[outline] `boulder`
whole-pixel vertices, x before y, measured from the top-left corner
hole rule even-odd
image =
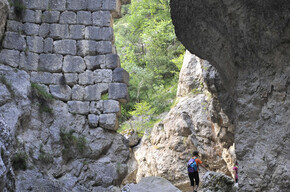
[[[203,192],[235,192],[236,190],[234,186],[234,181],[232,178],[225,175],[221,173],[213,172],[207,172],[203,177]]]
[[[175,192],[181,192],[180,190],[173,185],[167,180],[163,178],[150,176],[151,177],[145,177],[140,180],[139,183],[135,184],[127,184],[122,190],[122,192],[153,192],[157,191]]]

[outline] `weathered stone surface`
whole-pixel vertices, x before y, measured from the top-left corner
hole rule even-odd
[[[77,101],[68,101],[69,111],[71,113],[81,114],[85,114],[85,115],[89,113],[89,104],[90,104],[89,102]]]
[[[69,86],[65,85],[51,85],[49,86],[50,92],[55,98],[62,100],[67,101],[71,99],[71,88]]]
[[[208,60],[220,73],[224,86],[231,97],[224,97],[220,90],[216,90],[221,106],[235,126],[235,142],[237,159],[243,170],[239,176],[239,191],[288,191],[289,182],[282,179],[290,177],[285,161],[281,164],[281,159],[288,159],[288,143],[284,137],[289,134],[289,114],[285,105],[289,105],[289,87],[286,80],[290,70],[289,63],[289,57],[290,43],[284,40],[288,39],[290,27],[288,23],[290,3],[285,1],[281,4],[271,0],[263,1],[262,5],[257,2],[239,1],[193,1],[189,4],[184,0],[171,0],[171,14],[178,38],[190,52]]]
[[[113,48],[112,45],[111,41],[98,41],[96,44],[95,51],[96,49],[97,53],[104,54],[112,53]]]
[[[87,0],[88,4],[88,10],[93,11],[100,10],[102,6],[102,1],[91,0]]]
[[[34,10],[26,9],[25,8],[22,20],[23,22],[34,23],[36,22],[36,17],[35,12]]]
[[[69,37],[69,33],[68,26],[67,24],[50,24],[49,29],[49,33],[50,37],[58,39],[64,39]]]
[[[98,115],[103,113],[104,107],[103,103],[105,102],[102,100],[101,100],[97,102],[92,101],[90,104],[90,113],[97,114],[98,114]]]
[[[97,40],[101,40],[112,41],[113,39],[113,29],[110,27],[103,27],[87,26],[85,32],[85,38],[88,39]]]
[[[128,89],[126,84],[122,83],[110,83],[109,86],[109,99],[117,100],[123,103],[123,102],[127,102],[129,100],[128,95]]]
[[[66,81],[66,83],[71,86],[75,84],[77,84],[78,80],[78,74],[76,73],[66,73],[64,74]]]
[[[63,12],[62,12],[60,16],[60,20],[59,23],[62,24],[76,24],[76,13],[71,11],[65,11]]]
[[[96,69],[95,71],[94,69],[95,82],[98,83],[108,83],[112,82],[112,70],[106,69]]]
[[[0,84],[0,105],[2,105],[8,102],[8,100],[12,99],[11,98],[11,94],[7,88],[6,85],[2,84]],[[2,175],[1,173],[0,175]]]
[[[45,53],[52,53],[53,51],[53,39],[51,38],[46,38],[45,40],[44,38],[43,51]]]
[[[118,101],[112,100],[104,100],[104,111],[102,112],[107,113],[115,113],[119,114],[121,110],[120,109],[120,105]]]
[[[94,114],[89,114],[88,117],[89,125],[92,127],[98,127],[99,120],[99,116],[98,116]]]
[[[67,9],[70,10],[83,10],[87,9],[88,6],[87,1],[88,0],[67,0]]]
[[[83,25],[70,25],[69,29],[70,31],[70,38],[77,40],[84,39],[85,31],[85,26]]]
[[[92,55],[96,55],[97,51],[96,45],[97,47],[97,42],[92,40],[80,40],[78,41],[77,42],[77,47],[78,53],[76,54],[83,56]]]
[[[93,12],[92,16],[93,22],[94,25],[99,26],[110,26],[112,22],[112,17],[110,12],[108,11],[95,11],[97,12]]]
[[[49,2],[48,4],[49,0],[35,0],[33,1],[23,1],[23,4],[27,7],[25,8],[31,9],[35,9],[46,10],[48,8]]]
[[[21,32],[23,29],[23,23],[18,21],[10,20],[8,20],[7,23],[7,31],[16,32]]]
[[[92,24],[92,17],[91,12],[87,11],[81,11],[77,12],[77,24],[90,25]]]
[[[50,31],[50,24],[44,23],[43,22],[40,26],[39,31],[39,36],[43,37],[47,37]]]
[[[231,178],[221,173],[213,172],[207,172],[203,177],[203,191],[206,192],[234,192],[236,191],[234,187],[234,180]]]
[[[120,17],[121,15],[121,1],[119,0],[104,0],[103,3],[102,7],[104,10],[108,10],[113,11],[113,17]]]
[[[60,12],[58,11],[44,11],[42,15],[42,22],[47,23],[57,23],[59,20]]]
[[[25,50],[26,46],[26,43],[24,37],[18,33],[12,32],[6,32],[5,35],[3,42],[3,46],[4,48],[20,50]]]
[[[122,68],[117,68],[113,70],[113,76],[112,74],[113,79],[112,80],[113,82],[124,83],[128,85],[129,85],[129,73],[125,70]]]
[[[79,75],[79,84],[84,85],[91,85],[95,83],[96,77],[94,74],[95,73],[89,70],[86,70],[86,71],[80,74]]]
[[[54,41],[54,52],[58,54],[62,54],[75,55],[77,50],[76,49],[76,41],[74,40],[61,40],[57,41]]]
[[[86,66],[82,57],[78,56],[72,56],[68,55],[64,57],[63,67],[63,71],[66,72],[71,72],[73,73],[80,72],[84,71]]]
[[[4,0],[1,0],[0,3],[0,18],[2,18],[0,22],[0,38],[1,40],[4,33],[4,27],[6,23],[6,19],[8,15],[8,2]]]
[[[101,65],[101,68],[105,68],[114,69],[118,67],[120,67],[120,60],[118,55],[116,54],[107,54],[106,56],[106,60],[104,65]]]
[[[27,43],[27,47],[25,51],[28,51],[36,53],[42,53],[43,51],[43,47],[44,47],[43,43],[43,39],[42,37],[34,36],[27,36],[26,39]]]
[[[40,26],[37,24],[30,23],[26,23],[22,25],[22,29],[26,35],[37,35],[39,34],[39,30]],[[22,31],[17,31],[20,32]]]
[[[62,63],[63,57],[62,55],[54,54],[40,54],[39,66],[39,70],[43,71],[52,72],[61,72],[62,67]]]
[[[53,10],[64,11],[66,7],[66,0],[50,0],[49,3],[49,9]]]
[[[127,185],[123,187],[122,192],[143,192],[156,191],[177,192],[182,192],[167,180],[161,177],[157,177],[151,176],[149,177],[145,177],[142,179],[136,184],[127,184]]]
[[[22,52],[20,55],[20,68],[25,70],[32,71],[36,71],[38,70],[39,56],[38,54],[29,52],[28,53]]]
[[[82,101],[84,97],[84,87],[79,85],[74,85],[72,89],[72,100],[77,100]]]
[[[118,128],[118,123],[117,119],[116,114],[100,114],[99,117],[99,126],[106,129],[113,130],[117,130]]]
[[[100,66],[105,63],[105,55],[99,55],[95,56],[87,56],[84,58],[86,65],[88,69],[93,70],[101,68]]]
[[[100,100],[101,98],[102,93],[104,93],[108,91],[108,84],[106,83],[98,83],[100,84],[92,85],[85,87],[85,93],[84,100],[94,101],[95,100]]]
[[[36,83],[47,84],[59,84],[60,78],[61,80],[62,74],[60,73],[56,73],[40,72],[31,72],[31,81]]]
[[[12,66],[13,67],[18,67],[20,60],[20,52],[16,50],[12,50],[5,49],[1,50],[0,55],[0,63],[1,63]]]

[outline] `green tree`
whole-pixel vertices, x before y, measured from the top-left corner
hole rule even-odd
[[[182,64],[182,60],[185,50],[181,43],[176,38],[173,25],[171,20],[169,8],[169,0],[132,0],[131,4],[122,6],[123,17],[116,21],[114,25],[115,37],[115,41],[118,53],[120,56],[122,67],[126,69],[130,74],[130,84],[129,88],[130,102],[122,107],[122,117],[121,122],[133,116],[134,111],[136,111],[136,103],[145,103],[152,105],[156,109],[152,115],[156,116],[169,109],[175,97],[176,93],[179,72]]]

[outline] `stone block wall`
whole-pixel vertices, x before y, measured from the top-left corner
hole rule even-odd
[[[114,46],[114,37],[112,25],[113,17],[120,17],[120,9],[122,1],[118,0],[10,0],[10,6],[9,17],[7,21],[5,34],[2,43],[2,49],[0,53],[0,62],[15,68],[27,71],[32,82],[45,86],[54,97],[67,103],[70,113],[86,115],[88,119],[90,126],[95,127],[99,126],[108,129],[115,130],[118,128],[117,117],[120,113],[120,102],[126,102],[128,99],[128,85],[129,75],[124,69],[120,68],[120,61]]]

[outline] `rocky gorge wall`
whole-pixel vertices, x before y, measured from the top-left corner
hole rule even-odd
[[[204,59],[208,60],[215,67],[221,75],[222,83],[230,97],[226,97],[218,91],[217,95],[222,107],[235,127],[235,148],[240,170],[239,175],[239,185],[240,191],[289,191],[290,174],[289,169],[290,162],[289,144],[290,124],[289,120],[290,116],[289,110],[290,92],[290,50],[289,35],[290,5],[289,1],[282,0],[278,1],[271,0],[259,1],[243,1],[225,0],[221,1],[203,0],[192,1],[186,0],[171,0],[171,13],[177,36],[189,51]]]
[[[16,0],[12,1],[0,0],[1,27],[0,34],[3,30],[2,47],[0,54],[0,120],[1,136],[0,187],[1,191],[117,191],[115,186],[120,184],[127,171],[127,163],[129,152],[123,137],[115,132],[118,127],[118,117],[120,113],[120,102],[126,102],[128,98],[128,73],[120,67],[119,59],[114,46],[114,38],[112,26],[113,17],[120,16],[120,5],[129,1],[109,0]]]
[[[168,180],[183,192],[191,192],[192,190],[187,173],[186,163],[191,158],[193,150],[198,150],[202,160],[209,170],[223,173],[232,177],[232,168],[235,160],[234,137],[234,132],[235,128],[223,110],[217,98],[217,92],[223,93],[227,97],[226,91],[221,83],[219,75],[215,68],[206,61],[199,58],[187,51],[185,55],[179,79],[176,104],[162,120],[154,126],[153,130],[149,136],[144,136],[140,144],[133,148],[133,156],[136,161],[130,161],[130,165],[129,174],[125,180],[127,182],[139,182],[143,177],[152,176],[162,177]],[[202,178],[205,172],[202,168],[200,172]],[[201,181],[201,188],[204,182]],[[232,184],[227,187],[232,188]],[[232,191],[225,189],[223,191]]]

